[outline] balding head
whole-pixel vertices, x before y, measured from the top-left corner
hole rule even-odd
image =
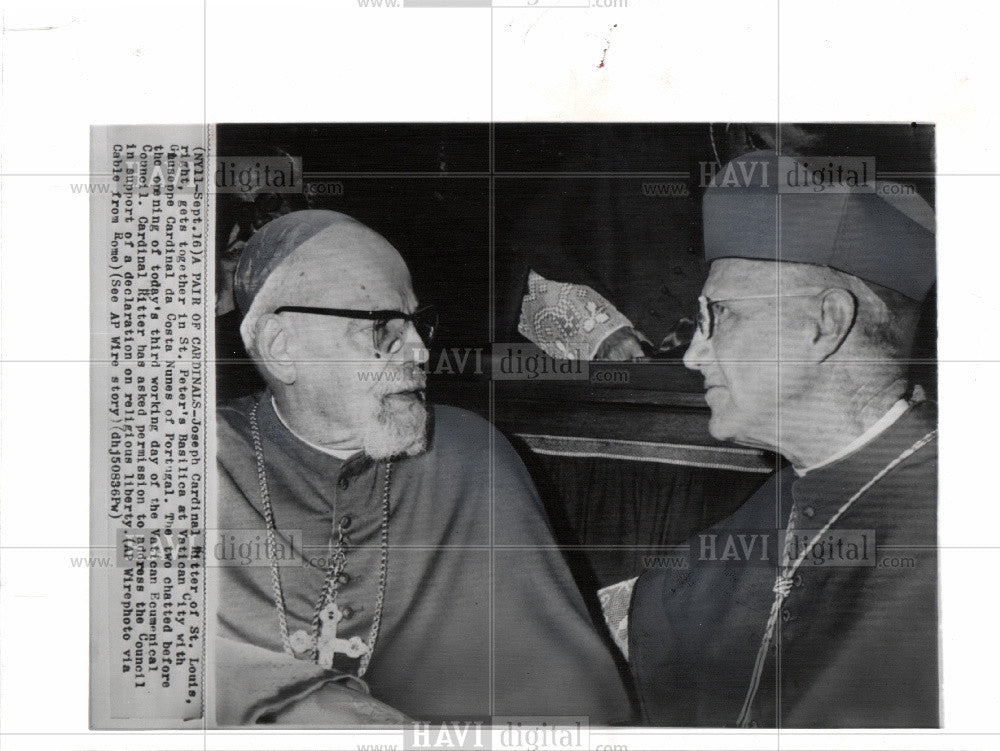
[[[235,273],[235,295],[244,316],[241,333],[248,352],[254,355],[257,324],[260,318],[283,305],[303,305],[361,309],[400,308],[413,297],[409,273],[404,261],[394,247],[381,235],[349,216],[334,211],[302,211],[288,214],[265,225],[247,244]]]
[[[338,222],[316,235],[295,251],[289,259],[295,273],[285,274],[281,292],[290,302],[282,304],[328,305],[346,308],[369,309],[399,308],[413,296],[409,271],[401,255],[385,238],[359,222],[346,217],[344,221]]]
[[[246,244],[235,270],[234,291],[237,305],[244,314],[248,313],[254,299],[274,272],[291,256],[311,240],[324,233],[333,239],[335,245],[337,235],[351,234],[351,227],[355,236],[373,232],[349,216],[329,210],[307,210],[289,213],[267,223],[256,232]]]
[[[291,213],[265,226],[246,246],[251,254],[237,271],[237,291],[248,308],[240,329],[245,345],[274,394],[284,416],[307,438],[321,444],[363,448],[377,458],[418,450],[423,446],[426,412],[423,405],[424,374],[418,365],[425,355],[421,340],[411,325],[405,329],[403,347],[393,355],[377,354],[373,345],[373,320],[326,315],[310,312],[275,312],[285,306],[347,309],[356,311],[389,310],[412,313],[418,305],[407,267],[399,253],[384,237],[352,218],[335,212],[308,212]]]

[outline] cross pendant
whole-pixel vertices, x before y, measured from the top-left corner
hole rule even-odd
[[[326,669],[332,669],[335,654],[339,652],[353,658],[357,658],[370,652],[370,648],[358,635],[346,640],[337,636],[338,625],[343,619],[343,614],[336,602],[329,602],[320,614],[320,625],[317,646],[318,655],[317,662],[320,666]]]

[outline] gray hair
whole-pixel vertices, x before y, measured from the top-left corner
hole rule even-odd
[[[858,337],[856,344],[865,354],[876,359],[889,359],[904,360],[910,357],[921,307],[919,303],[896,291],[829,267],[798,263],[785,262],[781,273],[783,278],[789,278],[832,287],[840,287],[852,293],[857,301],[855,327]]]

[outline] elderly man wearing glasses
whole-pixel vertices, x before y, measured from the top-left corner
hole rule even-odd
[[[659,725],[770,727],[934,727],[939,725],[936,526],[937,482],[936,411],[906,379],[920,306],[935,278],[934,216],[920,196],[894,185],[801,191],[783,183],[796,164],[772,152],[753,152],[722,168],[703,197],[705,252],[711,267],[700,301],[698,325],[683,362],[703,376],[710,416],[709,429],[714,438],[777,452],[788,462],[728,519],[692,538],[689,570],[650,570],[640,577],[632,593],[629,656],[648,722]]]
[[[427,406],[422,362],[437,319],[433,311],[418,304],[404,260],[384,238],[352,218],[330,211],[298,211],[271,221],[249,240],[236,270],[235,291],[244,342],[269,387],[262,393],[218,410],[220,521],[223,538],[258,540],[259,559],[225,559],[235,543],[219,546],[219,645],[217,649],[219,723],[281,722],[328,725],[397,722],[403,715],[420,720],[485,719],[497,715],[584,715],[597,724],[629,721],[630,704],[612,655],[598,634],[552,536],[541,502],[525,469],[510,445],[483,420],[457,408]]]

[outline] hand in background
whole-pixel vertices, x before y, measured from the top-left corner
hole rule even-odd
[[[594,360],[601,360],[624,361],[645,356],[642,348],[638,334],[630,327],[625,327],[614,332],[604,339],[595,353]]]

